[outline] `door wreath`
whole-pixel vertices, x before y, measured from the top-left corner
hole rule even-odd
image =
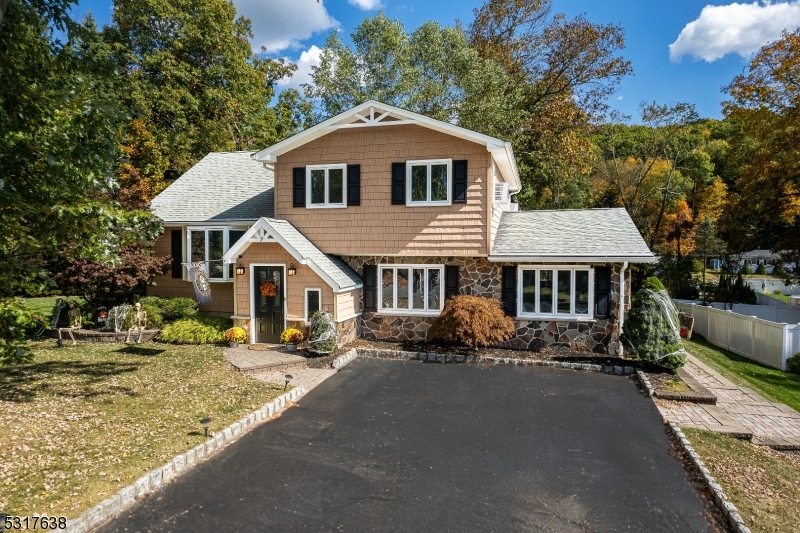
[[[268,280],[260,283],[260,291],[261,295],[267,297],[271,297],[276,296],[277,292],[277,286],[272,280]]]

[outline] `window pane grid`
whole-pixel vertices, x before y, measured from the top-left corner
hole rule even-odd
[[[443,286],[441,282],[442,276],[442,271],[440,267],[425,267],[411,265],[407,266],[391,266],[381,267],[381,300],[380,311],[408,311],[412,313],[440,311],[441,307],[442,293]]]
[[[538,268],[519,268],[518,305],[518,313],[524,316],[537,316],[557,318],[564,317],[586,317],[591,316],[591,285],[590,270],[583,268],[567,268],[542,269]]]
[[[449,182],[451,162],[447,160],[433,160],[429,161],[418,161],[408,162],[407,170],[409,177],[407,187],[407,192],[410,204],[447,204],[449,200],[450,186]]]

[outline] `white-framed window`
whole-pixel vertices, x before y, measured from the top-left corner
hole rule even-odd
[[[322,310],[322,304],[321,297],[322,291],[318,288],[305,288],[305,321],[307,325],[310,324],[311,318],[315,312]]]
[[[408,206],[441,205],[450,205],[452,197],[452,159],[442,159],[438,160],[406,161],[406,197]]]
[[[346,175],[347,164],[335,164],[331,165],[310,165],[306,167],[306,206],[310,208],[342,208],[346,207],[347,198]]]
[[[587,266],[531,266],[518,266],[518,283],[517,316],[528,318],[581,319],[593,319],[593,270]]]
[[[187,239],[186,256],[187,262],[206,262],[206,270],[211,281],[231,281],[234,276],[234,264],[226,265],[221,260],[232,244],[234,244],[246,233],[246,229],[220,226],[221,227],[187,227]]]
[[[379,311],[384,313],[405,315],[412,314],[437,315],[441,312],[444,299],[444,267],[440,265],[381,265],[379,269],[380,288],[379,301]]]

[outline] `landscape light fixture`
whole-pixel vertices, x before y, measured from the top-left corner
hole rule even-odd
[[[290,265],[287,271],[289,277],[290,276],[294,276],[296,273],[296,269],[293,263],[290,263]]]
[[[203,427],[205,436],[207,437],[208,435],[209,425],[211,421],[211,419],[207,417],[202,419],[201,420],[200,422]]]
[[[285,391],[289,383],[293,378],[293,376],[288,374],[286,374],[285,377],[285,385],[283,390]]]

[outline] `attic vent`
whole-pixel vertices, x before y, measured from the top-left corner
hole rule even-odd
[[[509,203],[508,185],[507,183],[494,183],[494,203]]]

